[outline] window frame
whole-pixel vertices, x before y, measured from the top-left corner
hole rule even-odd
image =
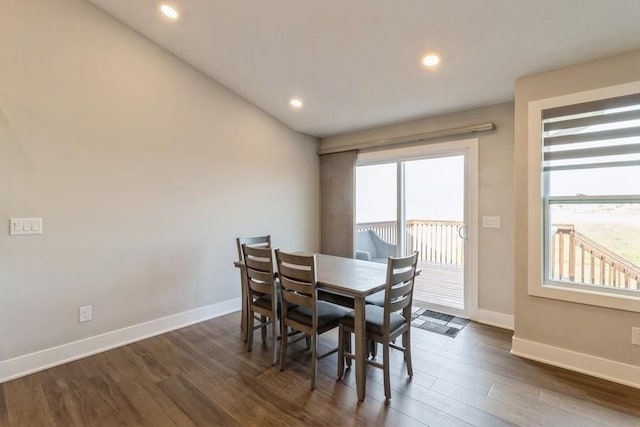
[[[533,101],[528,102],[528,174],[527,203],[528,247],[527,269],[528,295],[630,311],[640,312],[640,292],[614,290],[596,286],[549,280],[546,269],[548,264],[544,262],[545,252],[546,229],[545,223],[548,219],[548,199],[567,199],[571,197],[558,197],[546,196],[543,191],[544,179],[542,171],[543,151],[543,110],[628,95],[640,92],[640,81]],[[633,200],[633,196],[612,196],[611,199]],[[593,200],[608,198],[601,196],[594,196]]]

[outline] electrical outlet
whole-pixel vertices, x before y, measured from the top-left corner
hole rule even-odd
[[[640,345],[640,327],[632,327],[632,344],[636,345]]]
[[[93,306],[89,305],[88,306],[84,306],[79,308],[79,322],[86,322],[92,320],[92,307]]]

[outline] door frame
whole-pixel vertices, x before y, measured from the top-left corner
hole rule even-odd
[[[478,205],[478,138],[426,144],[394,149],[358,152],[356,166],[395,162],[399,165],[397,185],[399,190],[403,184],[399,181],[403,178],[400,165],[402,161],[453,156],[463,154],[465,158],[465,216],[467,228],[467,238],[465,242],[464,290],[465,310],[459,310],[454,308],[434,305],[430,308],[446,313],[476,320],[478,315]],[[404,200],[399,200],[398,205],[398,222],[404,219],[401,212],[400,203],[404,204]],[[398,231],[398,249],[404,238]],[[405,197],[398,190],[398,198]]]

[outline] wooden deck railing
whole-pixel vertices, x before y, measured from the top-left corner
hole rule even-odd
[[[575,230],[574,225],[570,224],[553,225],[556,230],[552,237],[552,269],[551,273],[553,278],[557,280],[568,280],[573,282],[625,289],[639,290],[640,274],[640,267],[632,263],[586,236]]]
[[[597,242],[575,230],[574,225],[554,225],[556,231],[553,236],[552,253],[552,277],[556,280],[568,280],[574,282],[626,289],[640,290],[640,268]],[[407,254],[417,249],[420,253],[420,260],[437,264],[462,266],[464,262],[464,240],[458,236],[463,223],[453,221],[407,220],[406,236]],[[397,245],[397,223],[393,222],[376,222],[356,224],[356,231],[373,230],[384,240]]]
[[[406,233],[407,254],[416,250],[420,253],[419,258],[423,261],[439,264],[462,266],[464,262],[464,240],[459,237],[460,228],[463,226],[463,222],[447,221],[415,220],[407,220]],[[384,240],[397,245],[397,223],[393,222],[377,222],[356,224],[356,231],[372,230]]]

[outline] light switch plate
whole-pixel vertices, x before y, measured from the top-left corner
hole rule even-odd
[[[38,234],[42,234],[43,226],[43,218],[11,218],[9,226],[9,235],[21,235]]]
[[[632,344],[636,345],[640,345],[640,327],[632,327]]]
[[[482,224],[483,228],[500,228],[500,216],[483,216],[482,219]]]

